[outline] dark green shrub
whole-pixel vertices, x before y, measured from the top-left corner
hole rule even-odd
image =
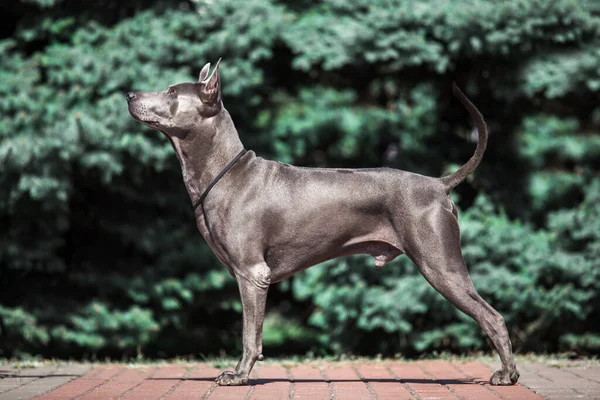
[[[232,351],[239,347],[240,309],[236,283],[216,261],[196,230],[176,158],[162,137],[130,119],[122,94],[130,90],[159,90],[174,82],[194,80],[203,64],[223,56],[224,100],[247,146],[263,156],[310,166],[372,167],[385,165],[439,177],[468,160],[474,148],[466,112],[451,95],[450,84],[455,79],[481,109],[490,126],[490,141],[483,165],[453,193],[461,210],[465,257],[480,293],[504,314],[518,350],[598,351],[599,338],[591,322],[599,317],[598,167],[600,163],[598,46],[600,9],[596,1],[544,0],[503,2],[464,0],[451,2],[377,1],[174,1],[106,0],[90,3],[68,0],[8,0],[1,5],[0,54],[0,356],[38,353],[47,356],[165,356]],[[301,350],[406,353],[440,350],[463,351],[486,348],[481,331],[428,286],[405,257],[376,272],[369,257],[358,256],[318,266],[271,290],[267,339],[277,351]]]

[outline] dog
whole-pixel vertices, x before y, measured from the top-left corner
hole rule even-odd
[[[457,209],[449,196],[450,191],[476,169],[482,159],[487,143],[487,128],[482,115],[454,83],[453,91],[475,121],[478,131],[478,142],[473,157],[455,172],[440,179],[389,168],[355,169],[315,168],[298,167],[261,158],[252,151],[245,150],[230,115],[222,103],[219,60],[209,77],[210,62],[202,68],[198,82],[175,84],[160,92],[130,92],[126,94],[129,112],[134,119],[164,134],[174,149],[181,165],[183,180],[193,205],[198,229],[212,250],[238,283],[243,310],[243,354],[234,371],[225,371],[216,378],[218,385],[245,385],[256,360],[262,360],[262,333],[267,293],[270,285],[323,261],[353,254],[371,254],[378,269],[403,253],[410,258],[428,282],[457,308],[476,320],[489,337],[502,362],[502,367],[489,378],[492,385],[513,385],[520,378],[514,362],[510,339],[502,316],[479,296],[469,276],[461,251]]]

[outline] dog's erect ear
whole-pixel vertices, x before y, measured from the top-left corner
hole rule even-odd
[[[202,69],[199,76],[199,82],[201,82],[205,80],[208,75],[211,63],[207,63]]]
[[[213,104],[219,102],[221,98],[221,92],[219,72],[219,66],[221,61],[221,57],[217,63],[212,73],[209,77],[205,79],[201,82],[200,93],[200,98],[204,103]],[[203,71],[208,67],[204,66]],[[202,77],[202,71],[201,74]]]

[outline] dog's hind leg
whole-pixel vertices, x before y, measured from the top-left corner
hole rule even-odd
[[[222,373],[216,378],[216,382],[220,385],[230,386],[237,385],[244,385],[248,384],[249,375],[256,361],[263,359],[262,352],[262,334],[266,303],[267,292],[271,282],[269,267],[264,262],[253,265],[242,271],[236,270],[236,278],[238,282],[242,305],[243,315],[243,353],[241,358],[234,371],[226,371]]]
[[[418,226],[418,243],[416,239],[407,253],[429,283],[458,309],[476,320],[489,337],[498,353],[502,363],[502,368],[494,373],[490,380],[492,385],[511,385],[517,382],[519,375],[514,362],[511,343],[503,318],[499,313],[480,297],[475,288],[469,275],[463,259],[460,244],[460,233],[457,220],[453,212],[441,207],[426,215]]]

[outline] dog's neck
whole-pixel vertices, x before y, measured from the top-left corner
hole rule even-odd
[[[218,114],[204,121],[197,131],[190,131],[183,140],[176,137],[169,138],[176,152],[181,165],[184,183],[193,204],[200,198],[202,194],[212,181],[235,157],[242,150],[243,146],[233,122],[228,112],[223,108]]]

